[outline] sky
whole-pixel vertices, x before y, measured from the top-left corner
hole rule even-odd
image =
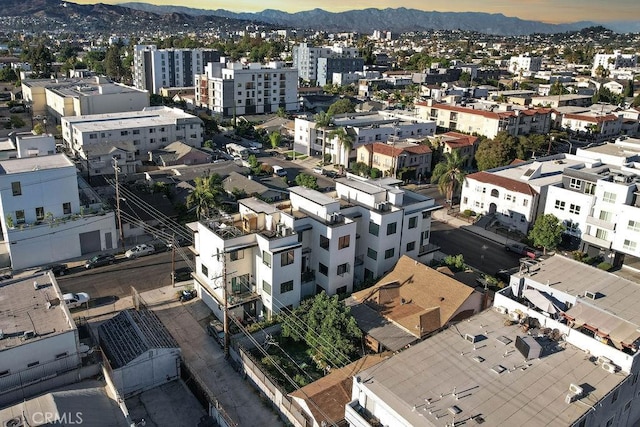
[[[394,8],[403,7],[429,11],[452,12],[475,12],[498,13],[523,19],[552,23],[561,23],[583,21],[605,22],[612,21],[627,21],[640,20],[640,0],[634,0],[398,0],[394,1],[386,0],[325,0],[317,2],[299,2],[287,0],[136,0],[159,5],[176,5],[202,9],[223,9],[235,12],[257,12],[266,9],[274,9],[289,12],[295,12],[319,8],[333,12],[369,8]],[[75,3],[86,4],[102,3],[115,4],[126,2],[128,0],[69,0]]]

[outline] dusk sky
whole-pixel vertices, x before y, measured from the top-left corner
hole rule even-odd
[[[325,0],[321,2],[296,2],[289,0],[275,0],[267,1],[245,0],[152,0],[146,2],[161,5],[178,5],[204,9],[223,9],[236,12],[257,12],[266,9],[274,9],[289,12],[295,12],[317,8],[333,12],[369,8],[396,8],[400,7],[413,8],[428,11],[455,12],[477,12],[498,13],[523,19],[554,23],[585,21],[631,21],[640,19],[640,1],[636,0],[430,0],[403,0],[399,2],[393,2],[386,0]],[[81,4],[105,3],[114,4],[123,3],[123,0],[71,0]]]

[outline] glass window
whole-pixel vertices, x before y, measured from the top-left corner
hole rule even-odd
[[[35,208],[36,218],[37,220],[41,220],[44,219],[44,208],[42,207],[37,207]]]
[[[329,246],[329,240],[326,236],[320,235],[320,247],[328,250]]]
[[[374,250],[370,248],[368,248],[367,252],[367,256],[370,258],[374,260],[377,260],[377,251]]]
[[[613,214],[610,212],[605,211],[601,211],[599,215],[599,219],[604,221],[611,222],[613,218]]]
[[[637,247],[637,243],[633,241],[626,239],[625,238],[623,245],[623,249],[631,251],[635,251]]]
[[[208,269],[206,265],[202,264],[201,267],[202,274],[207,278],[208,278]]]
[[[596,232],[596,237],[600,239],[607,240],[608,234],[609,233],[605,230],[601,229],[597,229]]]
[[[409,218],[409,222],[408,227],[409,229],[416,228],[417,226],[417,221],[418,217],[416,216]]]
[[[603,201],[609,203],[615,203],[616,199],[616,194],[611,192],[606,192],[605,190],[603,197]]]
[[[269,267],[269,268],[271,267],[272,259],[272,255],[268,252],[263,250],[262,258],[263,264]]]
[[[289,292],[293,290],[293,280],[289,280],[289,281],[282,283],[280,287],[280,293],[283,294],[287,292]]]
[[[580,205],[570,204],[569,212],[573,214],[579,214],[581,209]]]
[[[640,221],[629,220],[628,223],[628,229],[634,231],[640,231]]]
[[[263,292],[269,295],[271,295],[272,291],[271,284],[263,280],[262,285]]]
[[[319,267],[318,269],[319,273],[324,275],[327,276],[328,276],[328,267],[325,265],[321,263],[319,263]]]
[[[25,217],[24,210],[17,210],[15,214],[16,214],[16,223],[20,224],[25,222]]]
[[[566,202],[558,200],[556,200],[555,203],[555,208],[560,210],[564,210]]]
[[[393,257],[394,255],[394,248],[390,248],[392,249],[387,249],[385,252],[385,259],[388,259]]]
[[[19,182],[13,182],[11,183],[13,196],[18,196],[22,194],[21,189],[21,183]]]
[[[375,222],[370,222],[369,225],[369,233],[373,235],[378,236],[379,234],[379,224],[373,223]]]
[[[71,214],[71,204],[70,202],[66,202],[64,203],[63,204],[63,213],[66,214]]]
[[[346,263],[338,265],[337,270],[337,274],[341,276],[349,272],[349,263]]]
[[[395,234],[397,230],[397,224],[398,223],[394,222],[387,225],[387,233],[385,234],[390,235]]]
[[[346,236],[341,236],[338,241],[338,249],[341,249],[349,247],[350,243],[350,235],[344,235]]]
[[[281,254],[281,266],[286,266],[294,263],[294,251],[292,250],[288,250],[290,251],[286,251]]]
[[[596,183],[587,182],[585,185],[584,193],[592,195],[595,194]]]
[[[575,178],[571,178],[570,180],[569,187],[572,189],[580,189],[581,185],[581,180]]]
[[[240,249],[240,250],[231,251],[230,254],[230,260],[233,261],[239,260],[244,258],[244,254],[243,250]]]
[[[406,252],[410,252],[414,250],[415,248],[415,241],[414,241],[407,243],[406,248]]]

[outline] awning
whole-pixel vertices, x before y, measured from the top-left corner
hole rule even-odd
[[[622,348],[623,345],[630,347],[636,340],[640,339],[640,334],[639,327],[636,325],[598,308],[579,302],[566,312],[567,316],[574,320],[574,328],[584,325],[588,325],[591,329],[595,329],[598,335],[609,338],[617,348]]]
[[[535,289],[524,289],[524,297],[526,298],[537,307],[546,312],[552,314],[556,314],[558,311],[551,301],[544,296],[544,294]]]
[[[225,248],[225,252],[232,252],[237,250],[244,249],[252,247],[257,246],[257,243],[255,242],[251,242],[249,243],[241,244],[233,246],[227,247]]]
[[[294,231],[297,233],[299,233],[308,230],[310,230],[314,227],[310,224],[304,224],[296,227],[294,227]]]
[[[301,243],[297,243],[295,244],[282,247],[274,248],[271,252],[274,254],[280,253],[285,251],[299,247],[301,247]]]

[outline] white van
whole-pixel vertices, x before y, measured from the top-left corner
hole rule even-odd
[[[276,175],[282,177],[287,176],[287,172],[286,171],[283,167],[276,165],[275,165],[272,167],[274,175]]]

